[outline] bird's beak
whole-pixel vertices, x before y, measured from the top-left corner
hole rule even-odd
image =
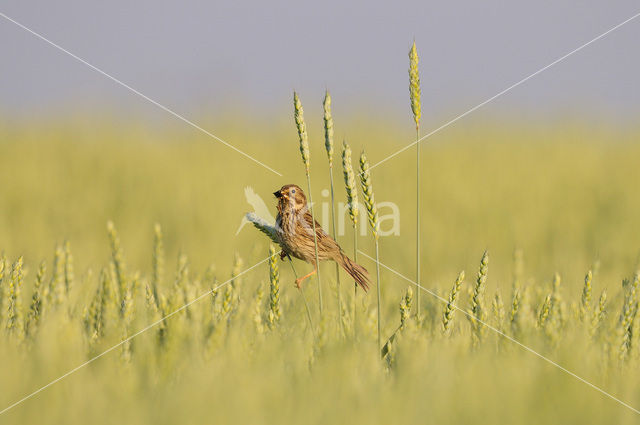
[[[279,199],[280,197],[281,199],[282,195],[281,191],[277,191],[273,193],[275,197]]]

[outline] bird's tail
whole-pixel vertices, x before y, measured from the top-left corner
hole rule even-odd
[[[343,267],[356,282],[366,292],[369,288],[369,275],[367,270],[362,266],[354,262],[342,252],[340,252],[335,260],[339,264]]]

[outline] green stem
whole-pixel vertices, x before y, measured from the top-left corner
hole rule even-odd
[[[340,325],[341,330],[344,336],[344,326],[342,318],[341,305],[342,305],[341,298],[340,269],[339,263],[335,262],[336,272],[337,296],[337,306],[338,318]],[[332,228],[332,233],[333,239],[337,241],[336,223],[335,216],[334,188],[333,173],[331,164],[329,168],[330,176],[330,188],[331,206]]]
[[[313,203],[312,199],[311,190],[310,175],[308,170],[306,174],[307,180],[308,191],[309,197],[309,202],[308,202],[310,214],[311,214],[313,231],[314,241],[315,254],[316,266],[316,278],[318,286],[318,291],[319,309],[321,316],[323,312],[322,292],[321,288],[320,269],[318,250],[317,236],[316,229],[315,220],[313,212]]]
[[[300,287],[299,291],[302,297],[305,307],[310,326],[311,331],[315,339],[315,333],[312,319],[309,307],[305,296],[302,287]],[[294,275],[297,280],[297,273],[294,267],[291,257],[288,256],[289,262],[293,271]]]
[[[377,295],[378,313],[377,311],[378,318],[377,325],[378,325],[377,329],[378,335],[378,349],[382,349],[381,342],[381,293],[380,276],[379,253],[379,249],[378,238],[376,234],[375,239],[376,263]]]
[[[420,285],[421,267],[420,268],[421,260],[421,243],[420,245],[421,232],[420,215],[421,217],[420,202],[420,142],[417,142],[416,147],[416,170],[417,174],[416,185],[416,227],[416,282],[419,288]],[[417,291],[416,300],[416,316],[419,322],[421,314],[421,291]],[[419,141],[419,127],[416,125],[416,141]]]
[[[357,326],[356,320],[357,302],[357,298],[358,284],[354,280],[354,287],[353,310],[353,332],[355,338],[356,332],[356,324]],[[353,228],[354,232],[353,233],[354,255],[354,262],[358,263],[357,262],[357,256],[358,252],[357,245],[357,223],[355,220],[353,223]]]

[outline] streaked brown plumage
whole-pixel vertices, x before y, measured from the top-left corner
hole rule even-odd
[[[310,263],[314,266],[314,270],[308,274],[296,280],[296,285],[300,287],[301,282],[317,271],[312,216],[308,210],[306,197],[301,188],[293,184],[284,186],[274,193],[278,201],[276,222],[277,238],[282,249],[282,256],[290,255]],[[358,284],[366,291],[369,287],[369,279],[367,270],[354,262],[346,256],[336,241],[322,229],[317,220],[315,223],[318,248],[318,260],[334,260],[347,271]]]

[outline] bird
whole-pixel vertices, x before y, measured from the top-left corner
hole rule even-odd
[[[332,260],[338,263],[355,281],[366,293],[369,287],[369,274],[365,268],[351,260],[343,251],[337,242],[323,230],[319,223],[313,219],[309,211],[306,197],[302,189],[294,184],[288,184],[273,193],[278,200],[277,207],[278,212],[275,224],[275,239],[282,248],[281,257],[291,256],[307,262],[313,265],[315,269],[306,275],[296,279],[295,283],[299,290],[303,281],[317,272],[313,226],[315,222],[315,229],[317,244],[317,254],[319,260]]]

